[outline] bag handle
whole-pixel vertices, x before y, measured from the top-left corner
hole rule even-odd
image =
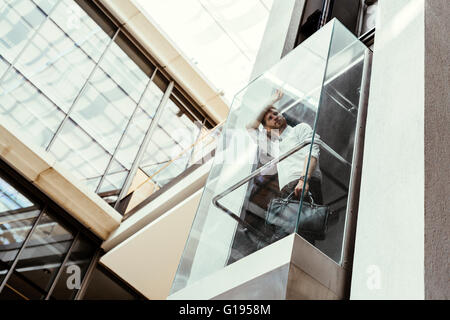
[[[312,194],[309,190],[307,194],[307,195],[309,198],[311,205],[315,205],[314,200],[312,196]],[[292,191],[285,199],[285,201],[289,201],[294,195],[295,191]]]

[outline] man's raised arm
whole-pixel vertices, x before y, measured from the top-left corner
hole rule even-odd
[[[263,119],[265,114],[267,113],[270,108],[274,107],[274,104],[280,100],[283,96],[283,92],[281,90],[277,89],[270,102],[267,104],[265,106],[258,115],[256,119],[246,125],[247,130],[248,129],[258,129],[258,128],[261,123]]]

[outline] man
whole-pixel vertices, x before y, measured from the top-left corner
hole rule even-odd
[[[304,188],[304,196],[308,195],[308,191],[311,193],[315,203],[319,204],[323,204],[321,188],[321,174],[319,166],[319,160],[320,150],[318,144],[313,144],[308,171],[307,173],[307,161],[311,145],[309,144],[277,164],[279,183],[282,197],[294,192],[295,196],[299,198]],[[275,108],[273,103],[267,105],[254,122],[246,127],[256,129],[262,124],[269,140],[275,142],[275,149],[278,145],[279,150],[278,154],[281,155],[290,150],[299,143],[312,138],[312,129],[307,123],[301,123],[293,127],[289,126],[283,115]],[[279,90],[274,101],[281,99],[282,94]],[[269,149],[273,150],[274,146]]]
[[[309,191],[316,204],[323,204],[321,188],[321,174],[319,166],[319,160],[320,150],[318,144],[313,144],[312,149],[310,143],[304,147],[278,163],[277,166],[279,185],[281,192],[280,197],[285,198],[293,192],[298,200],[303,193],[305,199],[308,199]],[[278,156],[279,156],[291,150],[299,143],[312,138],[313,130],[307,123],[302,123],[298,124],[294,127],[289,126],[285,118],[274,106],[274,102],[282,98],[282,94],[279,90],[273,103],[268,104],[253,123],[247,126],[248,129],[256,129],[262,124],[269,140],[279,149]],[[305,239],[314,245],[314,240],[304,236]],[[308,157],[311,149],[311,158],[308,166]]]

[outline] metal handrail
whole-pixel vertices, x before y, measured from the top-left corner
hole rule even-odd
[[[264,170],[269,167],[275,165],[299,150],[312,143],[312,139],[306,139],[306,140],[298,144],[293,148],[279,157],[274,159],[273,159],[236,183],[228,188],[224,191],[214,197],[212,200],[213,205],[226,213],[231,217],[240,223],[260,236],[264,237],[266,236],[263,231],[258,230],[242,219],[237,215],[219,203],[218,201],[230,193],[243,185],[248,182]],[[343,163],[351,167],[351,164],[324,142],[318,138],[315,138],[313,143],[318,145],[332,154],[336,158]]]

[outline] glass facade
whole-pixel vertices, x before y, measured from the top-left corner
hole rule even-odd
[[[360,94],[363,81],[363,69],[368,48],[338,21],[334,19],[306,40],[279,62],[236,95],[216,152],[215,158],[173,284],[171,292],[175,292],[213,273],[286,236],[295,232],[338,264],[342,263],[342,253],[346,236],[346,224],[350,208],[349,202],[360,106]],[[325,235],[320,237],[305,230],[304,218],[307,213],[306,209],[315,205],[325,206],[331,213],[328,218]],[[273,201],[295,200],[291,203],[292,213],[273,220]]]
[[[108,202],[115,206],[124,196],[138,169],[149,176],[192,142],[190,137],[197,137],[199,130],[205,122],[205,118],[191,115],[189,111],[195,106],[182,104],[169,84],[171,80],[156,67],[133,43],[93,2],[68,0],[0,0],[0,115],[25,135],[28,141],[41,147],[53,155],[77,177],[97,193],[108,196]],[[186,169],[186,162],[178,161],[153,183],[162,186]],[[154,122],[157,112],[162,115]]]
[[[24,190],[23,181],[18,183],[16,178],[6,173],[0,175],[0,300],[74,299],[86,274],[87,267],[92,263],[94,255],[99,247],[99,241],[80,231],[80,227],[68,221],[61,214],[60,209],[55,207],[54,204]]]
[[[150,142],[142,161],[140,165],[140,169],[150,176],[154,176],[154,182],[160,187],[164,185],[185,170],[188,162],[190,153],[183,151],[188,149],[195,141],[199,133],[199,129],[181,110],[174,101],[176,99],[169,99],[156,129],[153,134],[154,139]],[[170,163],[161,174],[155,175],[156,172]]]
[[[0,160],[0,300],[46,300],[139,299],[143,297],[126,285],[117,277],[103,268],[98,262],[101,240],[91,234],[86,228],[76,221],[19,175],[4,162]]]

